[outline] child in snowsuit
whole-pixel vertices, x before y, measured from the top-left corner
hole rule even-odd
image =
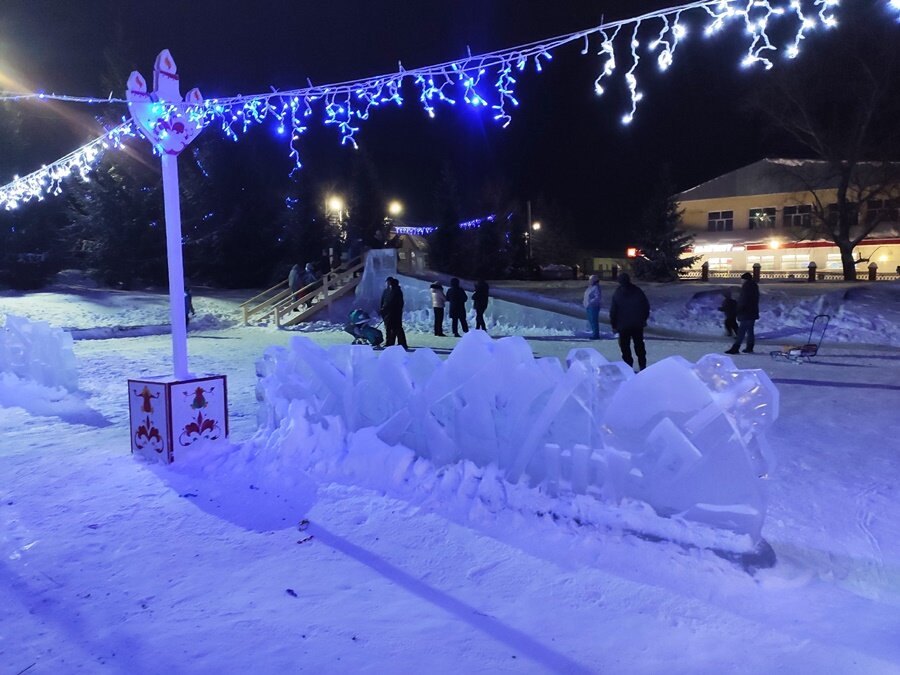
[[[719,311],[724,313],[724,327],[726,332],[726,336],[733,337],[737,335],[738,328],[737,317],[737,301],[732,298],[732,289],[726,289],[723,293],[724,298],[720,307]]]

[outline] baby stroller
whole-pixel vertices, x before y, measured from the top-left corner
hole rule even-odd
[[[353,309],[348,316],[348,320],[343,329],[354,337],[353,345],[362,345],[367,344],[378,348],[382,343],[384,339],[382,332],[375,326],[378,322],[371,317],[368,313],[361,309]]]

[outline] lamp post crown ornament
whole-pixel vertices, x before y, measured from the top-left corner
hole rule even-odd
[[[192,117],[181,103],[186,103],[190,106],[201,106],[204,100],[197,88],[191,89],[183,100],[181,96],[177,67],[168,49],[163,49],[156,58],[153,74],[153,92],[149,91],[146,79],[137,71],[133,71],[128,80],[126,97],[129,102],[132,118],[142,133],[159,153],[178,156],[204,127],[200,116]]]

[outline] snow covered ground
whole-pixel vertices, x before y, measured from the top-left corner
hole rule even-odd
[[[189,340],[191,370],[228,375],[232,440],[247,463],[237,472],[227,459],[166,467],[144,463],[129,454],[126,379],[170,371],[167,300],[163,294],[58,288],[46,293],[0,295],[0,317],[8,312],[72,329],[82,403],[95,414],[90,419],[0,406],[0,672],[242,673],[247,672],[795,672],[900,673],[900,502],[895,481],[900,472],[900,285],[782,285],[764,288],[763,354],[734,357],[739,366],[764,368],[781,390],[781,414],[768,438],[779,461],[767,480],[769,507],[763,535],[777,553],[776,566],[749,572],[711,552],[552,519],[514,509],[493,510],[462,493],[417,498],[384,484],[314,471],[299,475],[282,472],[277,458],[247,455],[256,427],[255,362],[270,345],[286,345],[294,333],[238,325],[237,304],[247,295],[194,291],[197,314]],[[692,362],[729,344],[716,334],[717,314],[705,286],[648,286],[656,326],[667,334],[648,341],[650,363],[677,353]],[[798,365],[770,360],[765,351],[797,338],[820,307],[836,316],[816,363]],[[531,327],[528,340],[536,355],[564,357],[573,346],[592,346],[612,361],[618,357],[614,340],[592,342]],[[447,354],[456,340],[430,336],[425,312],[409,315],[409,344]],[[332,326],[318,323],[303,332],[320,344],[345,344],[350,338]],[[517,326],[500,325],[496,333],[521,333]],[[571,301],[574,288],[556,294]]]

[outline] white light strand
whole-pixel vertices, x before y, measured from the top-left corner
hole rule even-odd
[[[538,73],[553,57],[552,52],[574,41],[583,41],[585,54],[595,34],[601,41],[602,70],[594,82],[595,93],[604,93],[604,80],[611,79],[617,67],[615,47],[621,28],[631,26],[629,47],[632,65],[623,77],[630,99],[630,110],[621,118],[624,124],[632,122],[642,97],[638,80],[643,49],[655,54],[656,64],[663,72],[672,66],[677,45],[689,33],[683,17],[693,10],[703,10],[709,18],[704,32],[711,36],[731,24],[742,23],[750,41],[742,65],[772,67],[772,55],[779,50],[767,32],[771,20],[791,18],[797,25],[792,39],[781,47],[787,57],[795,57],[808,32],[819,25],[836,26],[833,10],[840,0],[700,0],[533,43],[438,64],[406,71],[400,63],[396,72],[357,80],[259,94],[207,99],[200,105],[176,104],[160,106],[161,124],[176,112],[203,126],[217,124],[225,135],[235,141],[253,125],[274,120],[276,132],[289,138],[289,155],[298,169],[302,166],[299,143],[312,118],[319,116],[325,124],[336,127],[342,144],[357,147],[356,134],[375,108],[388,104],[404,105],[403,85],[416,87],[418,100],[429,117],[434,117],[438,104],[455,105],[462,102],[476,110],[490,109],[496,122],[505,127],[511,123],[511,110],[519,104],[515,96],[516,76],[531,64]],[[47,94],[0,93],[0,100],[48,99],[89,103],[127,103],[124,99],[79,97]],[[14,188],[16,181],[0,190],[0,195],[20,195],[0,199],[0,205],[19,204],[33,190]],[[639,31],[656,21],[661,23],[657,34],[645,48],[641,46]],[[900,0],[890,0],[892,6],[900,11]]]
[[[635,74],[640,61],[638,33],[641,23],[635,22],[630,44],[632,61],[632,66],[625,75],[625,80],[629,91],[631,102],[631,110],[623,116],[622,121],[625,124],[630,124],[636,112],[638,102],[643,98],[643,94],[637,90],[638,85],[637,78]]]
[[[89,174],[94,164],[107,149],[117,149],[121,147],[123,137],[136,135],[131,123],[124,123],[106,132],[102,136],[79,148],[53,163],[22,177],[15,176],[12,182],[0,188],[0,206],[6,210],[12,210],[23,204],[33,200],[41,201],[48,195],[55,196],[61,194],[61,182],[73,174],[84,182],[90,182]]]

